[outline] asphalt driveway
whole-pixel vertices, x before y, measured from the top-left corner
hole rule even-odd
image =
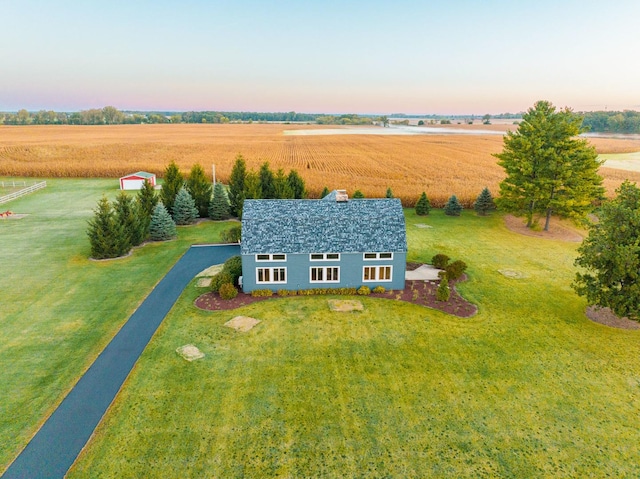
[[[184,289],[197,273],[212,265],[222,263],[232,256],[239,254],[239,245],[212,245],[208,246],[192,246],[158,284],[107,346],[3,475],[2,479],[27,478],[63,478],[92,434],[151,338]]]

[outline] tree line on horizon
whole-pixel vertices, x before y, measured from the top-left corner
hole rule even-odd
[[[204,123],[219,124],[239,122],[247,123],[258,122],[301,122],[322,124],[365,125],[372,124],[380,118],[376,118],[354,114],[331,115],[327,114],[315,114],[291,112],[229,112],[209,111],[163,112],[122,111],[112,106],[101,107],[74,112],[58,112],[51,110],[41,110],[34,112],[23,109],[16,112],[0,112],[0,124],[9,125],[105,125],[128,124],[196,123]]]

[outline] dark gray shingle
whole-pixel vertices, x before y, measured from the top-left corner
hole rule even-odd
[[[366,252],[407,252],[405,221],[400,199],[358,199],[341,202],[322,200],[246,200],[243,209],[241,254],[281,253]]]

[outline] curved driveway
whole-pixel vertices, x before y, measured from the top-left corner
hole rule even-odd
[[[63,478],[87,442],[121,387],[137,360],[164,318],[189,282],[201,271],[212,265],[221,263],[230,257],[239,254],[239,245],[216,245],[212,246],[192,246],[158,284],[98,357],[3,475],[2,479],[27,478]]]

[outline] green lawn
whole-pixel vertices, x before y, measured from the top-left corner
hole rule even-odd
[[[45,189],[3,205],[15,212],[29,215],[22,219],[0,220],[0,385],[0,471],[4,470],[37,429],[148,293],[192,243],[218,240],[223,225],[210,222],[194,227],[179,228],[179,240],[160,244],[150,244],[138,249],[129,257],[112,261],[96,262],[87,260],[90,250],[86,232],[87,221],[91,216],[98,200],[105,192],[112,199],[117,192],[118,182],[113,180],[69,180],[51,179]]]
[[[438,251],[468,262],[470,280],[459,287],[465,297],[479,305],[479,315],[465,320],[416,306],[364,297],[364,313],[329,312],[325,297],[299,297],[269,300],[230,312],[201,312],[191,305],[199,291],[191,284],[149,345],[93,439],[68,477],[380,477],[635,477],[640,459],[640,363],[640,333],[593,324],[584,317],[585,303],[570,290],[576,245],[522,236],[507,231],[500,216],[480,218],[466,211],[461,218],[446,217],[439,211],[424,219],[407,212],[410,260],[426,261]],[[237,313],[257,317],[263,321],[249,333],[236,333],[222,325]],[[206,353],[206,358],[189,364],[177,356],[175,349],[191,342]],[[524,279],[508,279],[498,272],[501,268],[522,272]],[[74,295],[81,295],[82,285],[76,283]],[[433,228],[417,228],[415,223],[426,223]]]

